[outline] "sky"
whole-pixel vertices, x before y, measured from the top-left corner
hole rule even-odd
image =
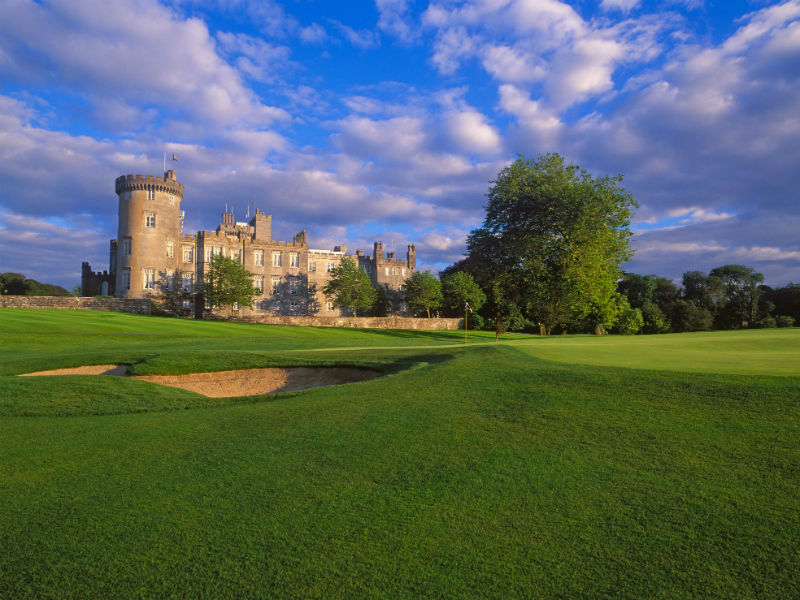
[[[94,270],[108,269],[108,241],[118,233],[114,178],[124,174],[162,174],[164,153],[175,155],[178,178],[185,186],[185,233],[215,229],[227,203],[241,220],[255,207],[273,215],[273,237],[285,240],[304,228],[311,248],[371,249],[375,240],[403,255],[407,244],[416,243],[419,268],[437,271],[462,258],[467,234],[482,223],[488,188],[499,172],[519,156],[531,158],[554,151],[597,176],[620,174],[639,204],[632,221],[634,256],[624,270],[679,280],[683,272],[734,263],[755,267],[772,286],[800,279],[800,0],[471,0],[314,2],[310,0],[0,0],[0,272],[12,271],[71,289],[80,282],[80,262],[89,260]]]

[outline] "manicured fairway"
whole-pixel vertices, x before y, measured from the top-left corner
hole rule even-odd
[[[800,598],[800,376],[788,366],[778,375],[732,374],[741,357],[757,363],[779,343],[787,353],[799,351],[800,331],[751,333],[752,352],[739,351],[742,333],[696,335],[707,351],[687,361],[695,336],[542,339],[518,335],[496,345],[489,335],[464,348],[462,332],[384,332],[266,327],[63,311],[2,311],[0,317],[0,449],[0,598],[480,597],[561,598]],[[284,364],[347,364],[381,369],[386,375],[367,382],[272,396],[216,400],[139,381],[85,376],[16,379],[15,372],[96,362],[129,362],[137,372],[183,372]],[[643,352],[657,352],[672,371],[586,365],[604,347],[607,359],[647,365]],[[681,373],[717,347],[729,363],[708,361],[706,372]]]

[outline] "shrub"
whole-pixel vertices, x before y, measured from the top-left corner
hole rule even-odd
[[[785,328],[786,327],[793,327],[796,320],[792,317],[787,315],[780,315],[775,319],[777,327]]]

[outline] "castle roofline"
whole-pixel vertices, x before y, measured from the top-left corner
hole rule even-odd
[[[154,186],[156,190],[175,193],[183,197],[184,191],[184,185],[174,179],[160,176],[136,174],[137,175],[130,174],[117,177],[115,181],[115,189],[117,194],[125,191],[129,191],[146,189],[151,186]]]

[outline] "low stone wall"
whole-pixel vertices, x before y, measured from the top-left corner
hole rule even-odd
[[[295,325],[303,326],[332,327],[374,328],[387,329],[442,330],[453,330],[463,328],[464,319],[454,318],[430,318],[384,317],[334,317],[312,316],[265,316],[234,317],[226,320],[266,324]]]
[[[135,314],[150,315],[151,311],[150,301],[146,299],[132,299],[58,296],[35,296],[5,295],[0,297],[0,307],[17,308],[80,309],[131,313]]]

